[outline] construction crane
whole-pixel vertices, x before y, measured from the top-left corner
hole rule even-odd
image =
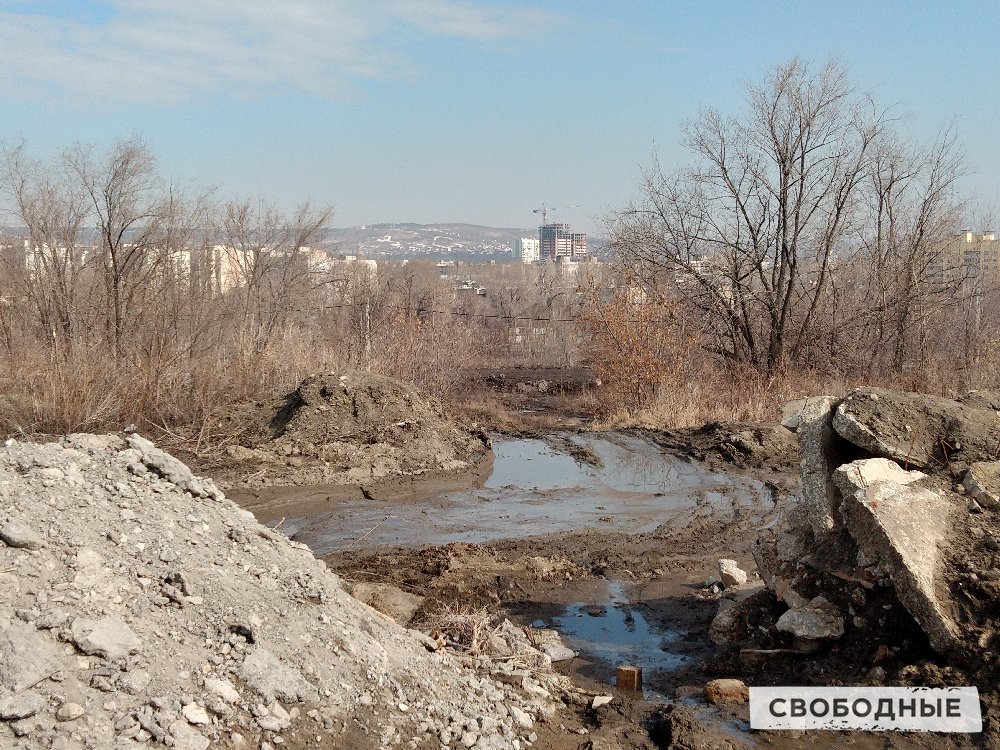
[[[543,203],[540,208],[534,209],[532,213],[541,213],[543,218],[543,225],[548,225],[547,216],[547,212],[552,211],[559,210],[559,207],[547,206],[547,204]],[[580,207],[576,205],[569,205],[562,208],[575,208]]]

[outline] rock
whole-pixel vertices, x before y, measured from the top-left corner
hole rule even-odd
[[[808,600],[797,592],[792,586],[790,581],[779,579],[776,583],[774,592],[777,599],[787,604],[790,609],[799,609],[808,605]]]
[[[72,702],[66,702],[56,711],[56,719],[61,722],[67,722],[76,720],[86,714],[86,709],[80,704]]]
[[[204,707],[194,703],[189,703],[184,706],[181,712],[183,716],[190,724],[197,725],[207,725],[212,722]]]
[[[598,695],[593,698],[591,705],[591,709],[596,709],[608,704],[613,701],[613,696],[607,695]]]
[[[848,464],[835,471],[835,480],[844,496],[843,513],[851,535],[863,553],[880,564],[890,575],[899,600],[925,632],[936,650],[946,654],[954,650],[960,638],[958,626],[950,615],[951,605],[941,598],[944,589],[939,584],[946,549],[942,543],[947,537],[954,516],[960,507],[957,499],[913,484],[924,476],[917,472],[907,472],[887,460],[869,459]]]
[[[143,464],[171,483],[197,497],[203,497],[219,500],[224,497],[211,481],[199,478],[182,462],[168,453],[158,448],[150,441],[136,434],[131,434],[126,438],[130,447],[141,452]]]
[[[517,706],[511,705],[508,709],[510,716],[517,726],[526,729],[532,728],[534,722],[531,716],[525,711]]]
[[[240,694],[229,680],[224,678],[206,678],[204,686],[207,691],[219,697],[227,703],[234,704],[240,702]]]
[[[833,421],[834,428],[845,439],[874,455],[893,459],[907,468],[934,469],[960,462],[990,461],[995,458],[1000,430],[1000,414],[994,409],[971,405],[943,397],[873,388],[858,388],[851,392],[837,408]],[[970,403],[982,403],[973,399]]]
[[[133,669],[119,676],[117,684],[118,688],[131,695],[139,695],[147,688],[151,680],[151,676],[146,670],[140,669]]]
[[[963,485],[968,495],[985,508],[993,510],[1000,508],[1000,461],[973,463],[965,472],[963,476]]]
[[[718,704],[724,702],[747,702],[749,698],[749,688],[745,683],[737,679],[722,678],[712,680],[705,685],[704,690],[706,699],[713,704]]]
[[[759,581],[747,581],[749,582],[729,588],[723,594],[724,598],[738,603],[753,596],[765,590],[765,586],[763,582]]]
[[[842,636],[845,631],[844,619],[837,607],[821,596],[817,596],[804,606],[786,611],[777,621],[776,626],[779,631],[790,633],[796,637],[810,641],[834,640]]]
[[[106,451],[118,451],[125,447],[124,441],[118,435],[105,434],[101,435],[93,434],[74,433],[65,437],[62,442],[65,446],[94,454]]]
[[[735,560],[729,559],[719,559],[718,564],[721,582],[727,587],[735,587],[747,583],[748,577],[746,572],[740,568]]]
[[[0,539],[7,545],[14,548],[29,550],[38,550],[45,546],[45,539],[37,534],[26,524],[17,520],[13,520],[0,527]]]
[[[843,465],[836,470],[833,479],[838,489],[844,497],[853,496],[857,491],[862,491],[878,483],[889,483],[899,486],[912,484],[926,478],[927,475],[919,471],[907,471],[894,462],[884,458],[873,458],[853,462]]]
[[[800,408],[797,428],[800,456],[800,473],[803,509],[810,529],[817,540],[823,539],[833,529],[833,510],[838,501],[831,480],[832,471],[840,463],[837,434],[832,423],[837,399],[831,396],[812,398]]]
[[[169,732],[173,742],[173,748],[176,750],[207,750],[210,744],[209,739],[204,736],[185,721],[177,720],[169,725]]]
[[[719,602],[719,609],[709,628],[709,638],[716,646],[728,646],[736,643],[739,635],[737,630],[739,611],[734,601],[722,598]]]
[[[768,588],[773,590],[775,579],[779,564],[776,551],[776,541],[773,534],[767,534],[753,541],[750,546],[750,550],[762,581]]]
[[[796,432],[802,423],[815,418],[816,414],[828,412],[829,407],[827,400],[834,398],[827,396],[815,396],[789,401],[782,408],[782,414],[781,425],[792,432]]]
[[[129,626],[115,617],[105,617],[97,620],[78,618],[71,624],[71,633],[74,642],[83,653],[101,656],[108,659],[117,659],[138,652],[142,649],[142,642]]]
[[[389,584],[377,583],[362,583],[352,583],[350,593],[356,598],[377,610],[391,617],[397,622],[406,625],[425,601],[424,597],[409,593]]]
[[[279,699],[288,703],[302,701],[314,702],[318,699],[318,691],[295,669],[285,664],[264,648],[257,646],[244,660],[238,671],[240,677],[252,688],[270,700]]]
[[[542,648],[542,652],[549,656],[552,662],[559,662],[568,660],[576,657],[577,653],[573,650],[561,644],[547,643]]]
[[[41,634],[32,626],[16,621],[4,622],[0,619],[0,685],[14,693],[19,693],[47,679],[61,668],[59,651],[51,639]]]
[[[32,716],[42,710],[46,705],[46,701],[40,694],[27,690],[20,694],[10,695],[0,700],[0,719],[8,721],[22,719]]]
[[[441,647],[439,643],[427,634],[415,629],[411,629],[407,631],[421,644],[430,652],[435,652]]]

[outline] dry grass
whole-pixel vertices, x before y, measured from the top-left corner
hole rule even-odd
[[[489,638],[495,631],[497,617],[486,608],[475,609],[457,603],[445,605],[441,611],[428,617],[423,624],[424,629],[429,629],[434,639],[461,649],[473,655],[488,654],[493,650]]]

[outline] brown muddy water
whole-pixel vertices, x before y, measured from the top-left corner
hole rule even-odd
[[[714,471],[666,453],[645,438],[619,433],[560,436],[556,439],[494,439],[495,458],[491,473],[482,488],[447,493],[417,502],[399,503],[363,498],[346,499],[328,511],[315,515],[285,518],[280,529],[289,536],[310,546],[318,556],[351,547],[444,545],[456,542],[481,544],[500,540],[592,529],[630,533],[647,533],[683,514],[694,512],[729,514],[773,507],[767,486],[757,479]]]

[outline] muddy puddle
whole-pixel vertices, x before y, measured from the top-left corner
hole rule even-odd
[[[619,433],[560,435],[547,439],[495,439],[493,471],[481,489],[443,494],[423,501],[398,504],[364,498],[341,500],[329,511],[306,517],[284,519],[281,530],[308,545],[319,555],[362,547],[444,545],[455,542],[479,543],[595,528],[626,533],[647,533],[683,514],[766,513],[773,505],[767,485],[753,478],[717,472],[666,453],[645,438]]]
[[[631,602],[623,582],[612,580],[606,582],[606,596],[570,604],[559,614],[532,622],[533,627],[555,628],[571,648],[579,653],[583,664],[574,665],[576,671],[602,684],[614,685],[616,668],[623,665],[637,665],[643,668],[645,677],[644,696],[649,699],[667,699],[656,687],[659,673],[676,670],[684,666],[690,657],[674,649],[685,634],[682,630],[663,627],[652,622]]]

